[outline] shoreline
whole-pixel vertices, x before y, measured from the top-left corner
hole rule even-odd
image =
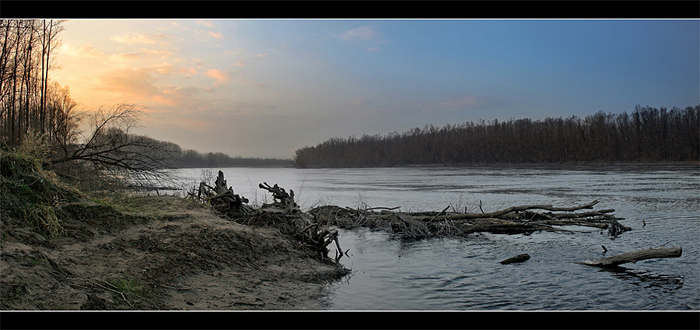
[[[453,167],[457,168],[480,167],[542,167],[544,168],[559,167],[603,166],[604,167],[611,166],[640,167],[647,166],[651,167],[672,166],[681,166],[685,167],[692,166],[696,166],[700,167],[700,161],[660,161],[638,162],[624,162],[602,161],[582,161],[580,162],[522,163],[453,163],[417,164],[395,165],[373,166],[361,166],[315,167],[311,166],[307,167],[294,167],[297,169],[310,169],[355,168],[359,169],[364,168],[405,168],[418,167],[422,168],[437,167]]]
[[[300,248],[297,242],[274,227],[247,226],[221,217],[210,208],[173,196],[127,196],[109,195],[98,201],[82,201],[62,206],[64,236],[50,238],[36,232],[29,226],[13,219],[3,219],[0,268],[1,311],[107,310],[116,311],[139,310],[155,311],[204,310],[321,310],[326,307],[330,284],[344,276],[337,266],[322,262]]]

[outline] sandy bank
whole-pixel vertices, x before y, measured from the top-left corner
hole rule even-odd
[[[180,198],[173,197],[137,196],[120,201],[120,209],[101,202],[82,202],[61,206],[61,211],[70,216],[63,218],[64,235],[51,239],[34,231],[30,226],[14,220],[3,218],[1,231],[0,286],[2,297],[0,305],[1,310],[308,310],[323,309],[329,283],[340,277],[338,267],[318,260],[298,247],[299,243],[272,227],[251,227],[221,218],[210,209]]]

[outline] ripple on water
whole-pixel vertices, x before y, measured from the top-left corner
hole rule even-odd
[[[288,189],[293,189],[303,202],[308,197],[310,205],[316,202],[314,198],[341,206],[401,206],[402,211],[419,210],[438,211],[449,205],[478,212],[481,204],[486,212],[515,205],[531,204],[578,205],[599,199],[595,209],[613,208],[621,223],[634,229],[613,239],[603,230],[578,230],[574,233],[534,233],[530,235],[511,235],[475,234],[459,240],[427,240],[416,242],[400,242],[383,233],[370,231],[340,232],[340,242],[343,250],[349,249],[350,256],[340,260],[354,272],[343,281],[334,285],[329,309],[376,310],[397,309],[498,310],[601,310],[700,309],[700,246],[696,243],[700,233],[700,176],[696,167],[585,167],[552,167],[391,168],[387,169],[223,169],[230,186],[247,197],[246,189],[250,186],[254,196],[265,196],[255,189],[260,182],[275,182]],[[684,247],[681,258],[640,261],[616,272],[574,263],[663,244]],[[498,261],[526,252],[532,259],[520,264],[502,265]],[[185,171],[196,179],[201,175],[198,169]],[[601,245],[609,251],[604,255]]]

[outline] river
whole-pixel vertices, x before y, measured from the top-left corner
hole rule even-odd
[[[640,310],[700,310],[700,171],[697,166],[627,165],[623,166],[504,166],[368,168],[360,169],[228,168],[221,169],[234,192],[248,198],[253,205],[272,201],[268,192],[258,188],[258,183],[278,184],[287,190],[293,190],[303,211],[322,204],[356,207],[401,207],[400,211],[440,211],[447,206],[471,212],[490,211],[523,204],[549,204],[565,207],[600,201],[596,209],[613,209],[621,224],[633,228],[614,239],[598,229],[572,227],[572,233],[550,232],[510,235],[479,233],[460,238],[405,241],[391,237],[387,232],[365,230],[340,230],[340,246],[349,253],[340,261],[353,272],[341,281],[334,284],[325,304],[327,310],[457,310],[461,311],[524,310],[562,311],[595,310],[635,311]],[[620,269],[608,270],[577,264],[581,260],[595,259],[644,248],[681,246],[684,252],[680,258],[652,259],[624,265]],[[172,172],[181,182],[197,183],[206,169],[179,169]],[[501,265],[499,261],[521,253],[528,253],[532,259],[520,264]],[[218,169],[209,169],[213,181]]]

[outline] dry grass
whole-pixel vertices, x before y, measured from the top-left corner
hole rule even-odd
[[[14,150],[0,150],[0,207],[3,212],[3,221],[25,221],[38,232],[49,237],[57,237],[63,235],[63,230],[58,210],[60,204],[73,201],[82,196],[81,192],[61,181],[55,173],[44,168],[49,149],[40,136],[33,134],[28,134]]]

